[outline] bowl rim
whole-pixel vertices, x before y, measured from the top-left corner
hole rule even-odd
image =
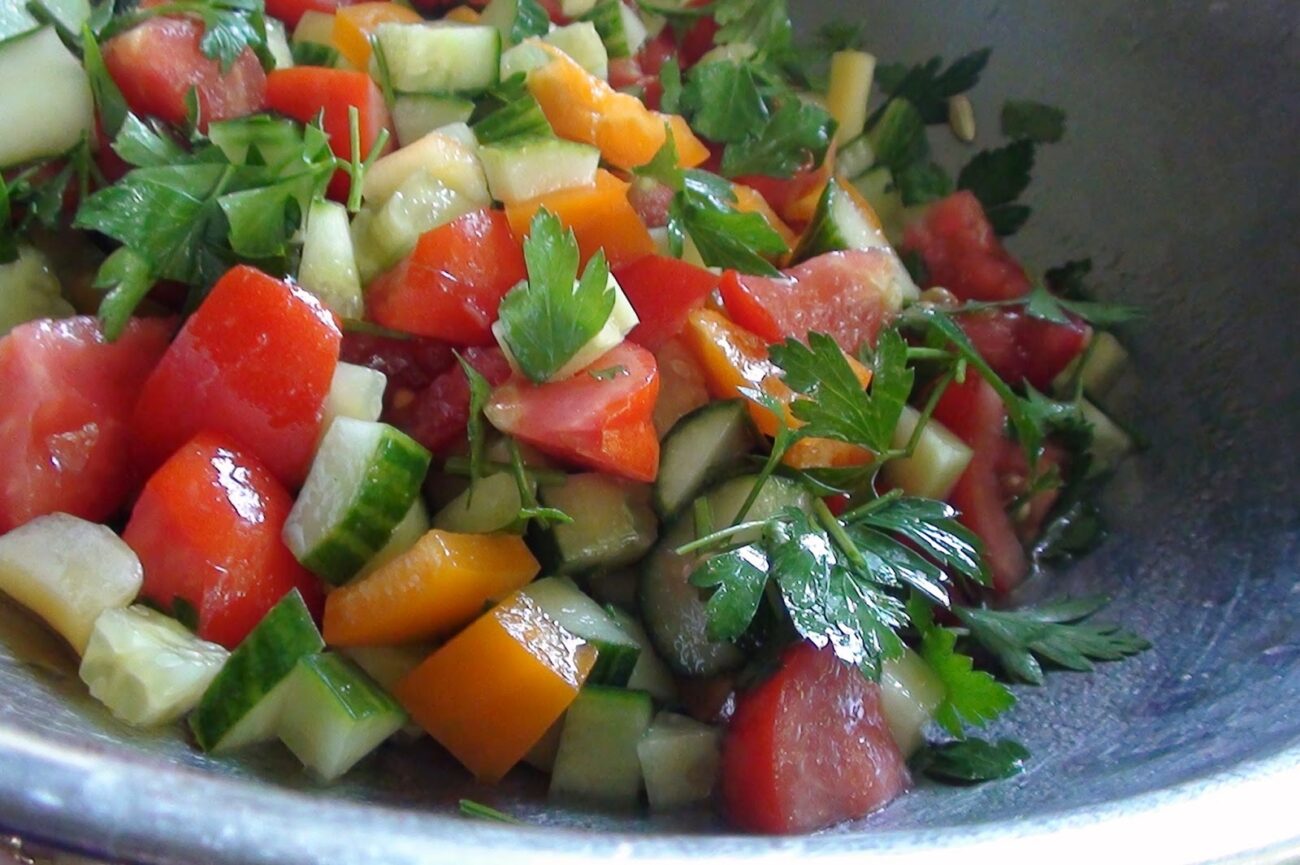
[[[796,855],[827,863],[857,861],[864,851],[895,864],[929,862],[940,851],[1007,863],[1129,861],[1137,848],[1146,861],[1185,865],[1214,862],[1280,863],[1300,859],[1300,826],[1291,803],[1300,784],[1300,742],[1275,754],[1169,787],[1095,805],[1036,817],[921,830],[898,829],[779,838],[689,834],[644,835],[549,826],[509,826],[346,799],[334,799],[178,765],[52,743],[22,729],[0,726],[0,825],[38,842],[91,855],[170,865],[192,864],[197,853],[206,865],[323,865],[343,861],[363,865],[424,865],[502,860],[520,864],[622,860],[642,862],[714,862],[787,861]]]

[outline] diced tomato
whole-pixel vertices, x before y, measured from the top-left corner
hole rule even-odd
[[[266,0],[265,6],[267,14],[271,15],[281,20],[290,28],[295,27],[306,12],[311,11],[320,12],[326,14],[333,14],[338,8],[349,5],[360,0]]]
[[[725,673],[709,677],[679,676],[675,678],[679,701],[686,714],[703,723],[715,725],[726,725],[734,715],[736,704],[736,673]]]
[[[308,66],[274,70],[266,79],[266,103],[270,109],[305,123],[322,116],[322,127],[329,137],[331,150],[336,156],[346,159],[351,157],[351,144],[349,108],[355,107],[358,112],[359,148],[361,158],[368,157],[383,130],[390,131],[390,144],[384,150],[391,149],[391,120],[382,92],[371,77],[365,72]],[[329,191],[331,197],[341,201],[347,197],[350,180],[340,169],[332,178]]]
[[[627,195],[628,200],[636,214],[649,229],[666,226],[668,222],[669,210],[675,193],[670,187],[648,178],[638,178],[629,187]]]
[[[703,370],[685,339],[680,336],[666,341],[655,353],[656,364],[660,375],[660,390],[653,415],[654,425],[661,440],[678,420],[690,412],[706,404],[710,399]]]
[[[789,337],[805,340],[810,331],[828,333],[847,353],[856,353],[863,343],[873,344],[888,314],[888,297],[896,272],[891,255],[883,249],[833,252],[819,256],[787,270],[781,279],[741,275],[728,270],[719,286],[728,313],[735,322],[773,343]]]
[[[199,45],[205,31],[201,20],[183,17],[160,17],[150,19],[105,42],[102,55],[108,71],[134,113],[155,117],[170,123],[181,124],[187,119],[187,95],[192,89],[197,93],[201,130],[211,122],[239,117],[262,110],[266,104],[267,77],[252,49],[245,49],[230,68],[223,72],[218,61],[205,55]]]
[[[17,327],[0,340],[0,439],[6,459],[0,475],[0,534],[36,517],[60,511],[97,522],[109,518],[125,503],[133,485],[128,424],[137,391],[166,349],[174,324],[165,320],[133,319],[116,342],[106,342],[96,318],[81,316],[60,320],[41,319]]]
[[[654,355],[634,343],[624,342],[597,360],[590,369],[614,371],[611,376],[596,377],[583,372],[564,380],[536,385],[517,375],[495,390],[485,411],[493,426],[555,457],[637,481],[654,481],[658,471],[659,443],[651,420],[660,384]]]
[[[296,488],[305,478],[319,434],[323,405],[338,359],[341,336],[332,314],[310,293],[242,264],[226,273],[186,323],[142,389],[132,422],[136,458],[147,473],[163,463],[175,450],[202,429],[221,432],[261,460],[287,487]]]
[[[299,564],[280,537],[292,504],[291,496],[261,462],[237,448],[224,436],[203,432],[184,445],[150,478],[135,506],[122,537],[140,558],[144,571],[143,596],[169,610],[179,598],[198,611],[198,636],[233,649],[277,601],[294,588],[299,588],[318,622],[324,598],[319,582]]]
[[[683,71],[694,65],[709,51],[714,47],[714,39],[719,28],[712,16],[702,16],[681,34],[679,55]],[[695,7],[707,5],[710,0],[691,0],[688,6]]]
[[[675,37],[670,27],[665,27],[654,37],[646,41],[636,56],[637,63],[645,75],[658,77],[664,64],[669,60],[677,56],[677,47]]]
[[[721,771],[721,797],[726,818],[739,829],[772,834],[803,833],[865,815],[884,806],[907,788],[910,782],[905,762],[881,713],[879,686],[836,657],[833,650],[803,642],[786,649],[776,674],[738,696],[734,715],[724,737]]]
[[[1066,325],[1035,318],[1016,308],[980,311],[959,316],[958,321],[973,345],[1001,378],[1014,385],[1026,381],[1039,390],[1048,390],[1054,378],[1086,347],[1092,330],[1082,321],[1072,320]]]
[[[929,206],[923,218],[907,227],[903,247],[921,255],[929,276],[929,285],[945,287],[962,301],[999,301],[1021,297],[1030,291],[1030,282],[1023,269],[1005,249],[990,224],[978,199],[969,190],[963,190]]]
[[[999,592],[1008,592],[1022,581],[1028,569],[1028,561],[1006,507],[1008,503],[999,474],[999,465],[1005,457],[1008,441],[1005,434],[1006,410],[1000,397],[984,379],[969,373],[965,382],[950,384],[935,408],[934,417],[972,448],[972,459],[949,497],[949,502],[960,511],[960,521],[978,535],[984,543],[986,560],[992,572],[994,587]]]
[[[807,200],[823,189],[830,175],[830,162],[828,158],[821,166],[800,168],[789,178],[778,178],[761,175],[747,175],[735,178],[733,182],[756,189],[785,222],[801,227],[810,214],[805,212]]]
[[[709,270],[678,260],[657,255],[651,255],[614,270],[615,277],[641,321],[628,335],[628,339],[652,351],[657,351],[663,343],[680,333],[691,310],[699,307],[718,284],[718,277]]]
[[[345,331],[342,338],[339,360],[357,365],[369,367],[385,374],[387,381],[386,397],[402,389],[412,391],[421,390],[456,363],[453,349],[445,343],[435,340],[415,337],[407,338],[391,337],[357,331]]]
[[[458,345],[492,345],[491,327],[504,294],[527,276],[522,249],[503,212],[484,209],[461,217],[422,235],[413,252],[394,268],[379,276],[367,289],[366,302],[368,314],[375,322],[391,328],[439,339]]]
[[[1024,448],[1010,439],[1004,441],[995,467],[1003,500],[1010,502],[1023,497],[1028,490],[1031,474]],[[1059,495],[1059,488],[1049,488],[1034,494],[1014,512],[1009,514],[1018,537],[1024,543],[1028,544],[1039,538],[1044,523]],[[1059,445],[1049,442],[1044,447],[1038,461],[1037,472],[1066,471],[1067,454]]]
[[[469,414],[470,394],[469,385],[463,371],[453,358],[453,364],[421,389],[389,386],[386,398],[385,420],[406,432],[435,454],[443,454],[464,441]],[[501,351],[497,347],[483,348],[474,347],[463,352],[464,359],[494,386],[502,384],[509,378],[511,370]]]

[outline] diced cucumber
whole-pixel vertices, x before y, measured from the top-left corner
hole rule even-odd
[[[333,14],[315,10],[308,10],[303,13],[294,29],[291,39],[295,45],[302,43],[311,43],[328,46],[332,44],[332,40],[335,18]]]
[[[882,165],[877,165],[852,181],[856,189],[872,207],[882,224],[882,230],[891,244],[897,246],[902,240],[905,207],[901,195],[894,183],[891,169]],[[865,145],[870,146],[869,140]]]
[[[107,609],[127,606],[134,600],[142,585],[143,569],[135,553],[110,528],[65,514],[57,513],[36,518],[0,537],[0,590],[34,613],[69,642],[79,654],[84,652],[98,617]]]
[[[86,135],[94,135],[94,105],[88,77],[81,63],[65,46],[52,26],[0,44],[0,80],[6,84],[0,88],[0,127],[6,131],[0,137],[0,169],[39,158],[58,155],[72,148]]]
[[[397,646],[351,647],[342,649],[341,653],[345,655],[358,666],[381,687],[391,692],[398,682],[418,666],[435,650],[429,643]]]
[[[33,247],[21,246],[15,261],[0,266],[0,337],[18,325],[35,319],[47,317],[60,318],[73,315],[75,311],[72,305],[62,297],[60,284],[44,255]]]
[[[636,618],[617,606],[606,606],[607,611],[627,634],[637,641],[641,648],[641,652],[625,686],[630,689],[646,691],[657,701],[664,704],[676,703],[678,697],[676,683],[668,667],[656,652],[645,630]]]
[[[175,620],[147,607],[137,606],[107,609],[97,618],[80,665],[79,675],[93,696],[107,707],[118,719],[135,726],[152,726],[174,720],[192,710],[230,655],[223,647],[200,639]]]
[[[581,18],[589,12],[596,5],[596,0],[560,0],[561,11],[566,18],[573,19],[577,19]]]
[[[552,137],[530,136],[480,146],[479,153],[492,197],[508,205],[514,204],[558,190],[593,185],[601,154],[595,147]]]
[[[522,506],[518,485],[513,475],[508,472],[500,472],[482,477],[471,489],[467,489],[440,510],[434,517],[433,526],[443,530],[466,534],[485,534],[507,531],[520,532],[523,527],[519,522],[519,513]]]
[[[491,108],[472,123],[472,127],[477,140],[483,145],[501,144],[516,139],[553,139],[553,130],[536,100],[526,90],[517,97]],[[491,189],[491,177],[489,172],[489,186]]]
[[[19,39],[38,31],[42,24],[31,14],[23,3],[9,2],[0,5],[0,47],[12,40]]]
[[[746,457],[758,442],[744,402],[738,400],[709,403],[681,418],[665,438],[661,452],[659,474],[654,487],[654,502],[657,513],[665,520],[675,517],[703,489],[744,464]]]
[[[379,273],[395,265],[413,250],[421,235],[483,206],[446,185],[432,174],[422,170],[407,177],[400,187],[375,211],[364,210],[353,219],[352,232],[358,267],[363,283],[368,283]]]
[[[701,560],[697,556],[678,556],[675,549],[696,537],[692,514],[686,512],[678,518],[643,564],[639,595],[640,609],[649,637],[670,667],[678,673],[691,676],[707,676],[733,669],[744,660],[735,644],[710,640],[706,631],[708,619],[704,600],[699,589],[689,583],[690,576]],[[807,492],[798,484],[780,477],[772,477],[766,482],[746,516],[750,520],[768,519],[785,507],[807,508],[811,503]],[[731,524],[756,482],[755,476],[743,476],[722,483],[706,495],[715,527]],[[743,534],[732,540],[744,544],[754,539]]]
[[[393,88],[400,92],[430,92],[446,94],[475,94],[485,91],[498,81],[502,37],[494,26],[439,23],[384,23],[375,30],[376,49],[384,54]]]
[[[286,545],[306,568],[337,586],[348,581],[384,546],[417,497],[432,455],[407,435],[386,424],[337,417],[324,436],[303,487],[285,523],[283,534]]]
[[[560,717],[537,742],[523,758],[524,762],[542,772],[548,774],[552,772],[557,754],[564,724],[564,716]]]
[[[618,622],[567,578],[561,577],[547,577],[534,582],[523,589],[524,593],[534,600],[543,611],[567,630],[596,648],[598,657],[588,676],[588,683],[621,686],[628,681],[640,654],[640,644],[621,628]]]
[[[717,782],[721,759],[721,730],[688,717],[670,712],[660,712],[636,747],[651,811],[665,811],[708,801]]]
[[[570,24],[552,31],[542,40],[564,52],[586,71],[603,80],[608,80],[609,54],[594,25],[589,22],[584,21]]]
[[[428,532],[431,526],[428,510],[422,498],[417,496],[410,509],[400,523],[394,528],[387,544],[371,558],[357,575],[358,579],[366,576],[409,550],[422,536]]]
[[[360,280],[353,248],[347,211],[341,203],[317,199],[309,207],[297,279],[300,284],[317,297],[339,316],[345,318],[362,318],[364,311]]]
[[[591,22],[600,36],[604,44],[609,58],[623,58],[630,57],[637,53],[645,41],[647,33],[644,25],[632,10],[619,0],[597,0],[592,9],[583,16],[584,20]]]
[[[301,658],[287,681],[283,709],[278,729],[281,740],[320,780],[328,782],[340,777],[406,723],[406,714],[397,702],[354,663],[341,655],[325,652]]]
[[[836,150],[835,167],[838,174],[851,180],[855,179],[867,171],[875,163],[875,157],[870,143],[865,135],[859,135]]]
[[[1097,331],[1093,335],[1085,352],[1063,370],[1053,382],[1053,390],[1060,397],[1072,396],[1077,377],[1085,393],[1094,399],[1101,400],[1110,392],[1128,366],[1128,352],[1114,335],[1105,331]]]
[[[536,2],[520,2],[520,0],[491,0],[483,9],[479,19],[481,24],[493,26],[499,31],[503,45],[511,46],[530,36],[543,36],[549,31],[550,21],[545,9]]]
[[[935,419],[930,418],[924,427],[912,456],[888,461],[881,469],[884,479],[893,487],[899,488],[908,495],[939,500],[946,499],[969,463],[972,455],[970,447]],[[920,412],[909,406],[905,406],[894,432],[891,447],[901,449],[907,446],[920,419]]]
[[[637,754],[637,744],[651,723],[653,708],[649,695],[643,692],[596,686],[584,687],[566,713],[548,793],[554,799],[575,800],[613,808],[633,808],[638,801],[642,782],[641,764]]]
[[[531,42],[525,42],[510,48],[502,53],[500,69],[500,78],[503,82],[518,74],[526,74],[532,70],[545,65],[549,62],[550,56],[538,44]]]
[[[366,171],[363,186],[363,196],[368,206],[378,207],[408,184],[412,177],[431,177],[470,201],[473,208],[487,206],[491,201],[482,169],[473,147],[435,131],[379,159]]]
[[[371,422],[378,421],[383,409],[383,396],[386,386],[386,376],[382,372],[366,367],[343,362],[338,362],[323,406],[322,434],[327,432],[335,419],[341,417]]]
[[[375,215],[374,209],[364,208],[351,220],[350,232],[358,273],[363,285],[367,284],[376,276],[390,266],[387,260],[388,253],[382,251],[377,241],[372,239],[372,232]]]
[[[291,45],[292,59],[296,66],[311,66],[327,68],[346,68],[347,64],[340,53],[331,45],[315,42],[294,40]]]
[[[547,572],[559,574],[574,574],[600,569],[614,569],[637,560],[653,545],[656,533],[656,521],[644,488],[600,473],[571,475],[563,485],[544,486],[538,495],[543,505],[559,509],[572,518],[573,523],[555,524],[543,529],[535,524],[530,530],[531,544]]]
[[[828,110],[838,123],[835,141],[842,145],[846,144],[862,134],[867,117],[867,108],[877,59],[867,52],[850,50],[834,52],[831,57],[828,88],[826,101]]]
[[[246,745],[273,739],[277,733],[286,690],[283,686],[301,658],[321,651],[325,647],[300,593],[295,588],[275,605],[235,650],[206,691],[188,721],[199,746],[206,751],[228,751]]]
[[[289,44],[285,26],[279,19],[268,16],[265,20],[266,32],[266,47],[274,62],[274,68],[282,69],[294,66],[294,58],[292,50]]]
[[[894,739],[904,756],[911,755],[925,740],[924,731],[945,696],[945,687],[936,674],[918,654],[909,648],[899,657],[882,662],[880,685],[881,711]]]
[[[1092,459],[1088,474],[1094,475],[1106,473],[1115,470],[1126,456],[1134,450],[1134,443],[1132,437],[1099,408],[1088,400],[1082,398],[1079,404],[1084,419],[1091,425],[1093,438],[1088,452]]]
[[[399,147],[404,147],[413,143],[430,133],[448,124],[468,121],[473,111],[474,103],[466,98],[425,94],[398,94],[395,98],[392,115]]]

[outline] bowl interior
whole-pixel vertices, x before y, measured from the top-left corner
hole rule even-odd
[[[926,786],[865,821],[833,830],[827,851],[859,847],[925,848],[948,830],[1014,832],[1012,824],[1050,826],[1126,798],[1300,761],[1300,510],[1296,495],[1300,393],[1295,322],[1300,319],[1300,158],[1300,40],[1294,3],[1020,0],[849,2],[794,4],[802,26],[837,18],[865,21],[869,47],[884,61],[956,56],[978,46],[995,46],[992,62],[974,96],[981,146],[995,146],[998,106],[1007,97],[1040,99],[1067,108],[1066,142],[1041,149],[1028,199],[1035,216],[1011,247],[1039,268],[1090,255],[1099,296],[1146,306],[1149,315],[1123,332],[1136,369],[1109,408],[1150,442],[1147,452],[1125,464],[1104,496],[1113,535],[1095,555],[1028,588],[1030,595],[1105,591],[1116,599],[1108,614],[1152,639],[1156,650],[1091,675],[1056,674],[1045,688],[1019,688],[1020,706],[996,729],[1022,739],[1034,754],[1030,770],[1011,781],[964,789]],[[434,861],[458,843],[515,850],[639,854],[694,850],[719,828],[705,813],[649,818],[556,810],[545,806],[543,779],[522,771],[495,790],[476,787],[428,742],[383,752],[335,788],[313,787],[284,753],[269,747],[237,760],[212,761],[195,753],[176,733],[140,734],[117,724],[84,695],[67,651],[5,601],[0,604],[0,824],[77,847],[171,862],[202,845],[206,862],[325,861],[337,850],[371,861]],[[461,796],[492,802],[537,823],[613,834],[536,833],[474,826],[453,816]],[[964,160],[951,143],[944,154]]]

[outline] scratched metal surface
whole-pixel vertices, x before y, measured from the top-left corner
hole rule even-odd
[[[1156,651],[1091,676],[1059,675],[1044,689],[1021,689],[1021,705],[1004,726],[1035,753],[1031,770],[1012,781],[968,790],[922,788],[870,819],[807,839],[776,841],[727,837],[705,813],[650,819],[547,809],[539,777],[520,774],[495,791],[476,788],[428,744],[386,751],[335,789],[312,787],[285,754],[269,749],[231,763],[207,761],[174,734],[142,735],[117,726],[84,697],[67,661],[11,610],[0,608],[0,826],[70,847],[150,863],[389,863],[606,859],[735,861],[798,855],[840,861],[865,851],[891,861],[920,861],[937,848],[996,853],[1004,862],[1124,857],[1135,837],[1161,839],[1141,853],[1149,861],[1203,862],[1269,848],[1254,861],[1284,861],[1300,848],[1300,824],[1291,805],[1300,786],[1300,517],[1296,483],[1300,434],[1300,211],[1295,193],[1300,187],[1300,9],[1293,0],[1241,2],[900,0],[889,3],[808,3],[810,21],[837,15],[865,18],[874,48],[885,59],[955,54],[986,43],[998,49],[975,102],[987,144],[1002,97],[1036,97],[1069,107],[1070,137],[1042,154],[1030,196],[1036,214],[1014,248],[1043,267],[1068,257],[1094,256],[1100,294],[1149,306],[1152,320],[1126,334],[1142,379],[1129,382],[1113,409],[1151,440],[1149,453],[1125,466],[1106,498],[1116,532],[1100,553],[1030,592],[1108,591],[1117,597],[1113,612],[1155,640]],[[456,798],[466,795],[503,806],[545,827],[515,829],[465,822],[452,814]]]

